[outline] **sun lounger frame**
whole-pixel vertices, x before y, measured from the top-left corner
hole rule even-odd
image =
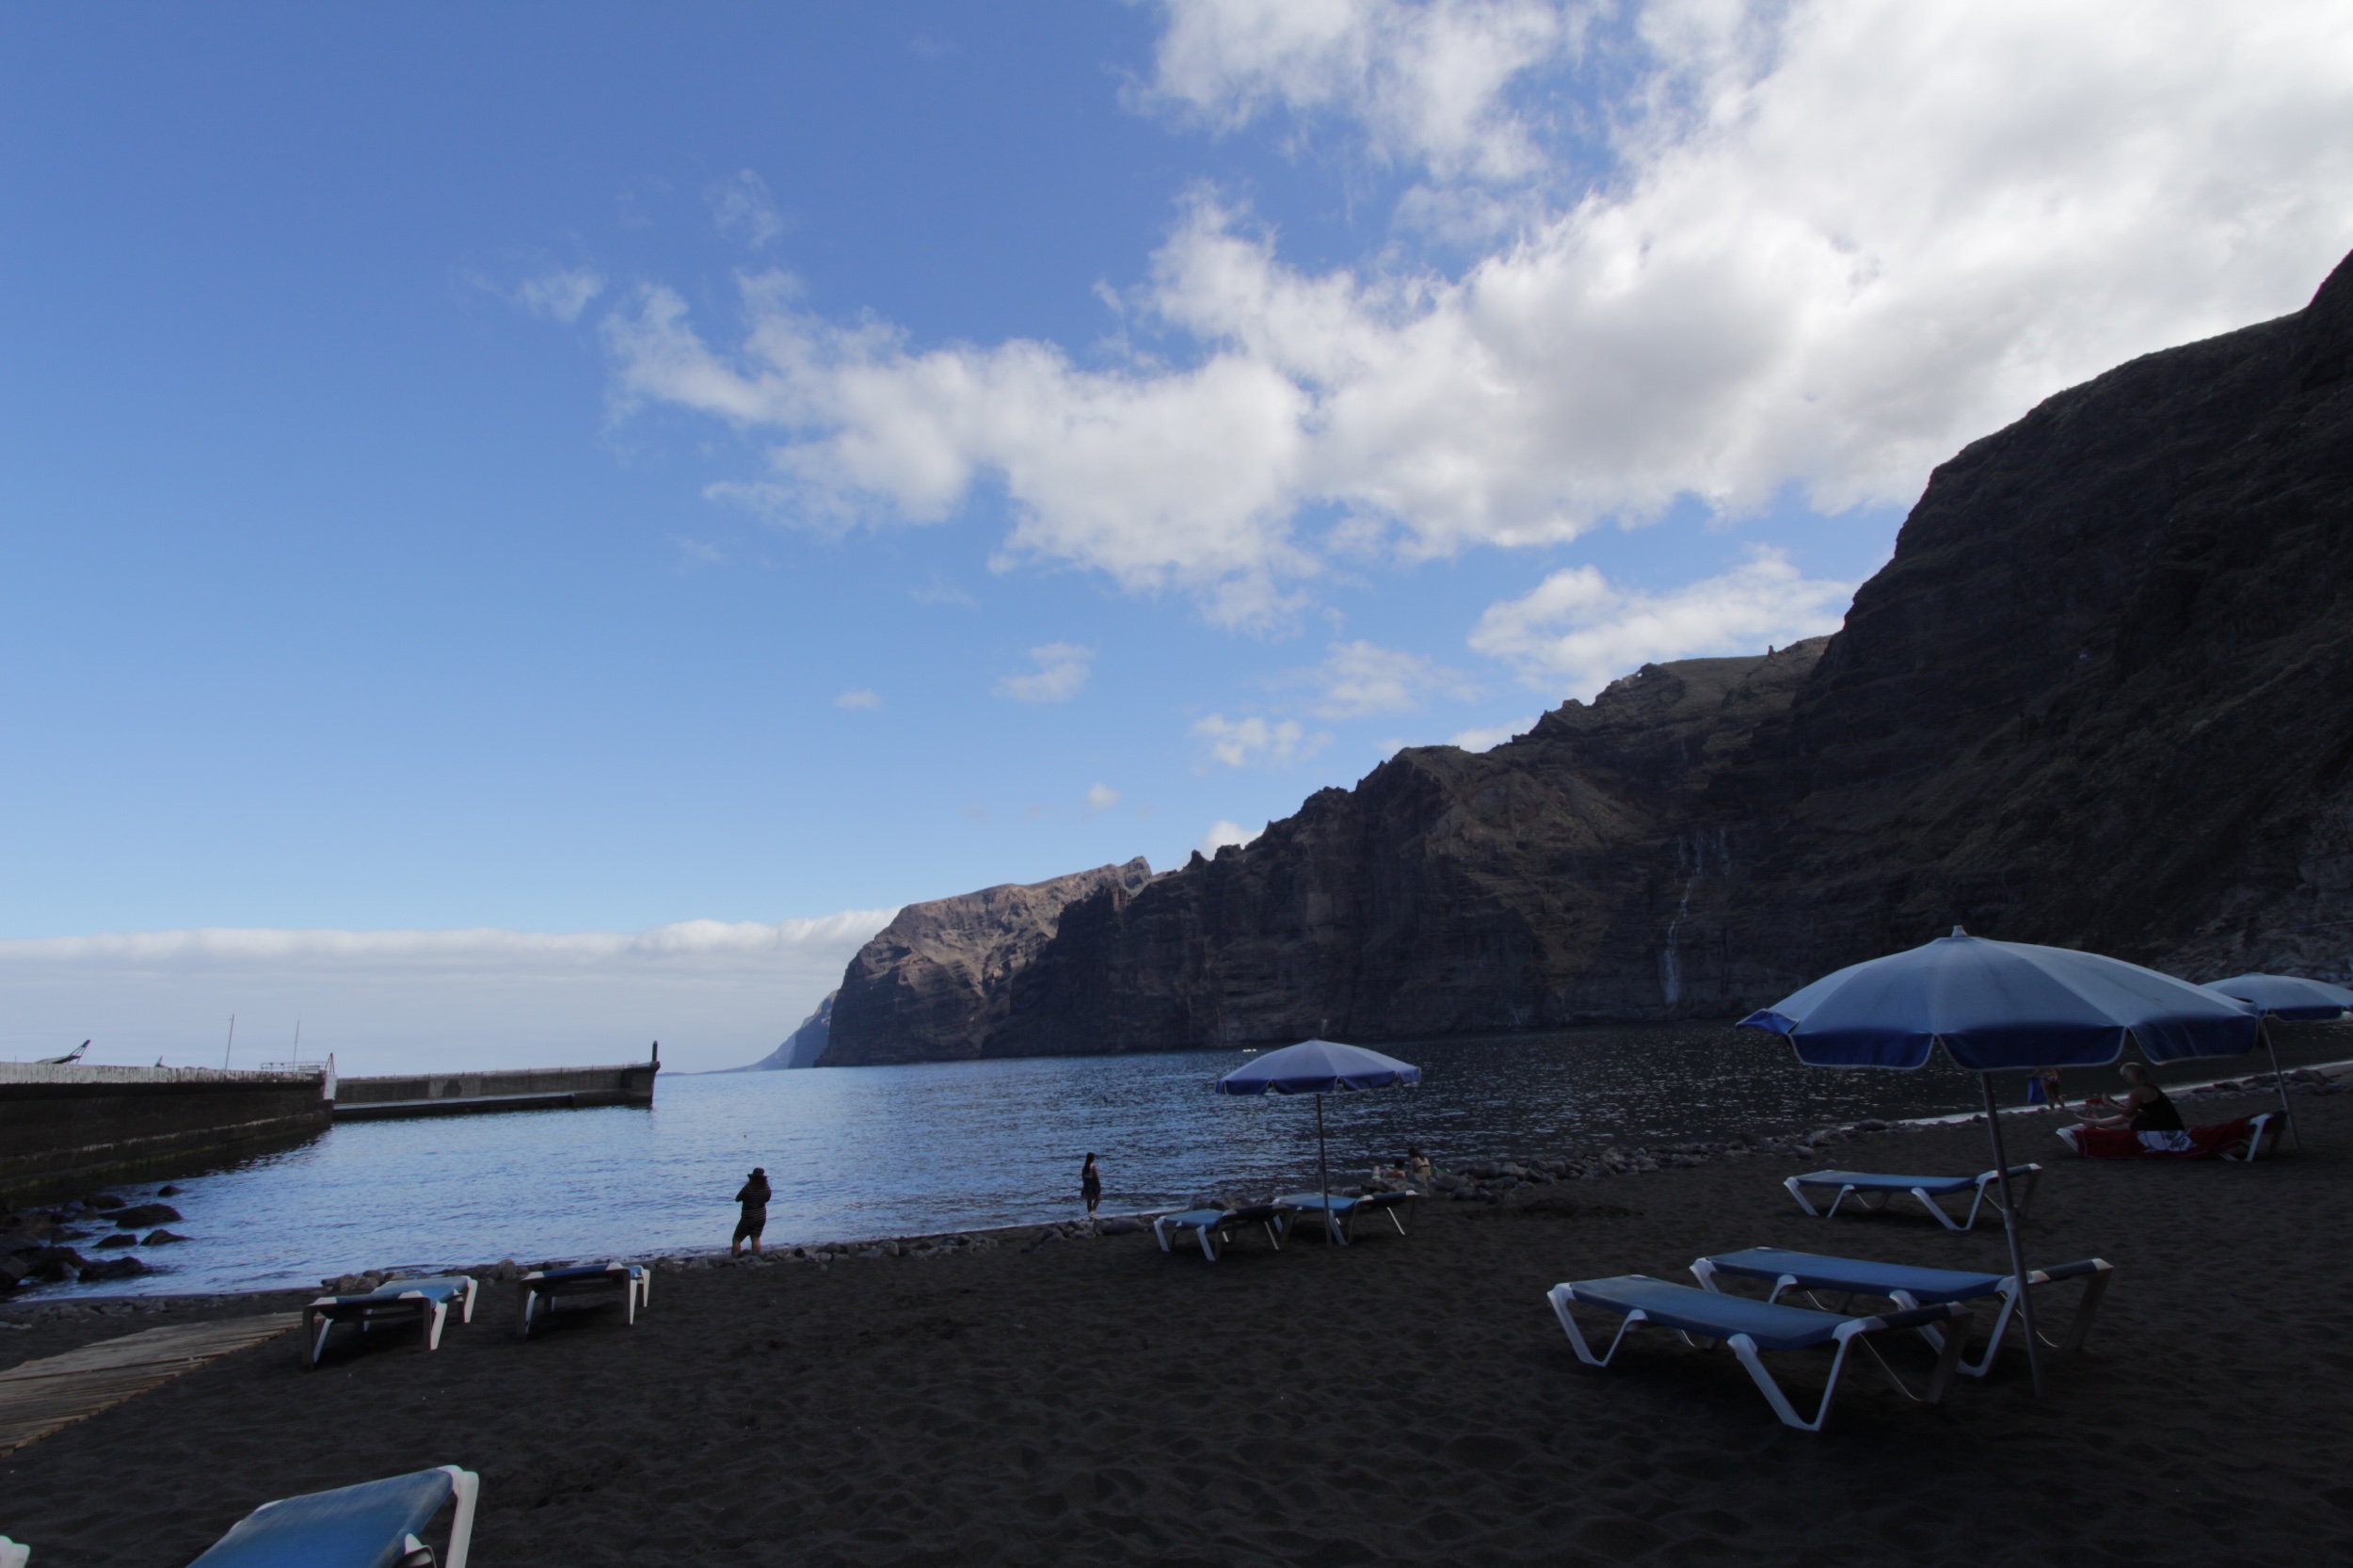
[[[650,1271],[642,1265],[613,1262],[586,1272],[570,1270],[538,1270],[526,1272],[518,1280],[518,1337],[529,1338],[540,1318],[552,1314],[556,1296],[621,1291],[625,1324],[633,1327],[639,1308],[649,1304]]]
[[[454,1464],[434,1467],[448,1477],[449,1494],[445,1500],[455,1500],[445,1568],[465,1568],[479,1495],[479,1475]],[[357,1488],[340,1488],[274,1500],[257,1507],[193,1563],[190,1568],[201,1568],[208,1560],[224,1565],[233,1565],[248,1555],[239,1549],[238,1533],[280,1508]],[[287,1542],[263,1544],[258,1549],[260,1560],[274,1562],[286,1560]],[[427,1549],[412,1531],[401,1539],[401,1558]],[[315,1568],[345,1568],[343,1561],[319,1560],[307,1554],[296,1560],[307,1560]],[[422,1471],[386,1480],[399,1480],[433,1473]],[[438,1500],[426,1522],[439,1513],[441,1503]],[[380,1550],[370,1561],[382,1560]]]
[[[1738,1331],[1711,1335],[1704,1331],[1709,1291],[1641,1276],[1622,1276],[1620,1280],[1564,1281],[1546,1295],[1578,1359],[1590,1366],[1606,1368],[1635,1326],[1660,1320],[1646,1307],[1625,1309],[1593,1294],[1578,1295],[1579,1289],[1600,1293],[1628,1278],[1675,1293],[1689,1292],[1689,1305],[1679,1300],[1677,1313],[1689,1325],[1662,1321],[1694,1348],[1708,1349],[1719,1339],[1731,1349],[1782,1423],[1798,1430],[1818,1433],[1828,1416],[1851,1346],[1865,1336],[1921,1327],[1965,1315],[1967,1308],[1952,1303],[1874,1316],[1847,1316],[1797,1307],[1790,1310],[1837,1320],[1828,1338],[1805,1349],[1834,1342],[1834,1355],[1820,1400],[1811,1421],[1801,1416],[1762,1360],[1760,1346],[1750,1334]],[[1881,1357],[1873,1357],[1895,1390],[1913,1402],[1939,1403],[1948,1391],[1961,1354],[1962,1335],[1946,1335],[1925,1395],[1913,1393]],[[1569,1309],[1573,1302],[1623,1316],[1608,1350],[1596,1357]]]
[[[1411,1233],[1402,1216],[1410,1205],[1419,1201],[1420,1193],[1409,1192],[1382,1192],[1356,1197],[1333,1195],[1327,1205],[1322,1193],[1286,1194],[1274,1201],[1297,1209],[1300,1215],[1315,1214],[1324,1217],[1326,1234],[1342,1245],[1353,1244],[1353,1227],[1360,1214],[1385,1213],[1401,1237]]]
[[[29,1546],[12,1541],[8,1537],[0,1536],[0,1568],[25,1568],[29,1559]]]
[[[477,1291],[476,1280],[461,1275],[386,1280],[376,1291],[359,1295],[321,1296],[303,1308],[302,1350],[304,1369],[314,1369],[332,1328],[340,1322],[354,1322],[363,1335],[377,1320],[416,1319],[424,1324],[426,1351],[437,1351],[453,1296],[460,1304],[461,1321],[471,1323]],[[429,1291],[422,1287],[449,1287],[447,1293]]]
[[[1785,1178],[1784,1186],[1810,1217],[1832,1218],[1850,1195],[1858,1207],[1869,1212],[1883,1211],[1895,1196],[1909,1193],[1949,1231],[1969,1232],[1986,1208],[1989,1192],[1995,1194],[1993,1211],[1999,1212],[2000,1170],[1983,1172],[1975,1177],[1922,1178],[1912,1176],[1878,1176],[1866,1172],[1819,1171]],[[2024,1191],[2016,1200],[2023,1218],[2037,1188],[2043,1166],[2031,1162],[2009,1167],[2011,1178],[2025,1177]],[[1974,1198],[1965,1218],[1956,1221],[1937,1198],[1974,1188]],[[1836,1187],[1837,1191],[1826,1207],[1817,1209],[1802,1189]]]
[[[1980,1355],[1973,1362],[1964,1358],[1957,1368],[1961,1374],[1982,1379],[1989,1371],[2020,1303],[2014,1275],[1979,1275],[1981,1288],[1961,1287],[1958,1278],[1943,1289],[1917,1291],[1870,1278],[1871,1262],[1771,1249],[1753,1249],[1773,1252],[1801,1267],[1781,1271],[1734,1262],[1741,1254],[1712,1255],[1694,1260],[1689,1269],[1703,1288],[1719,1292],[1718,1275],[1772,1281],[1767,1302],[1779,1302],[1787,1290],[1800,1289],[1817,1309],[1847,1314],[1855,1296],[1882,1296],[1906,1311],[1940,1302],[1966,1303],[1997,1294],[2003,1301]],[[2029,1289],[2083,1277],[2086,1285],[2067,1331],[2058,1339],[2038,1334],[2042,1344],[2064,1354],[2080,1351],[2099,1310],[2114,1269],[2106,1260],[2096,1257],[2028,1272]],[[1941,1352],[1947,1331],[1932,1324],[1920,1327],[1921,1336]],[[1835,1305],[1821,1301],[1821,1292],[1837,1292],[1841,1298]],[[1958,1271],[1936,1270],[1941,1273],[1961,1274]]]
[[[1296,1207],[1284,1201],[1229,1210],[1193,1209],[1162,1215],[1153,1220],[1152,1232],[1164,1255],[1174,1252],[1173,1232],[1193,1232],[1207,1260],[1214,1263],[1238,1234],[1252,1224],[1262,1225],[1273,1250],[1280,1251],[1297,1213]]]

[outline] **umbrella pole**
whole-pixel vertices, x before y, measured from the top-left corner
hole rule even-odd
[[[2009,1176],[1991,1073],[1980,1073],[1981,1088],[1992,1141],[2009,1260],[2018,1293],[2017,1301],[2025,1336],[2033,1393],[2038,1401],[2045,1397],[2045,1383],[2041,1352],[2041,1344],[2012,1197]]]
[[[1337,1229],[1332,1216],[1329,1205],[1330,1191],[1326,1152],[1323,1110],[1324,1096],[1320,1093],[1315,1096],[1318,1122],[1320,1187],[1327,1244],[1337,1237]]]
[[[2260,1030],[2269,1060],[2281,1103],[2285,1128],[2293,1146],[2300,1150],[2300,1136],[2297,1132],[2289,1105],[2287,1087],[2277,1056],[2276,1048],[2268,1030],[2268,1015],[2261,1023]]]

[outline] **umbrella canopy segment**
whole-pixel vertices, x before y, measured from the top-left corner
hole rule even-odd
[[[1369,1049],[1321,1039],[1312,1039],[1265,1054],[1216,1081],[1215,1091],[1227,1095],[1292,1094],[1323,1094],[1417,1084],[1420,1078],[1420,1068]]]
[[[2128,1032],[2153,1062],[2244,1053],[2259,1043],[2262,1023],[2254,1007],[2156,971],[2095,953],[1969,936],[1957,926],[1950,936],[1836,971],[1740,1023],[1788,1036],[1801,1061],[1813,1065],[1918,1068],[1939,1040],[1956,1064],[1974,1071],[2105,1064],[2121,1058]]]
[[[1230,1095],[1311,1095],[1316,1096],[1320,1189],[1327,1238],[1345,1244],[1332,1213],[1322,1101],[1326,1094],[1418,1084],[1419,1067],[1365,1048],[1320,1039],[1307,1040],[1266,1054],[1214,1081],[1215,1092]]]
[[[2353,989],[2296,976],[2251,973],[2208,983],[2204,989],[2250,1004],[2265,1015],[2292,1021],[2323,1021],[2337,1018],[2353,1008]]]

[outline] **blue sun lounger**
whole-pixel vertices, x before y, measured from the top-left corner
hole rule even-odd
[[[192,1563],[189,1568],[393,1568],[410,1561],[430,1565],[434,1558],[417,1537],[447,1502],[456,1501],[444,1568],[465,1568],[479,1488],[478,1475],[452,1465],[270,1502],[256,1509]]]
[[[1719,1291],[1719,1275],[1772,1282],[1768,1301],[1778,1302],[1787,1289],[1804,1290],[1817,1307],[1844,1312],[1853,1295],[1883,1297],[1904,1309],[2000,1296],[2002,1304],[1981,1355],[1973,1363],[1964,1360],[1957,1369],[1975,1378],[1987,1375],[2019,1303],[2014,1276],[1855,1260],[1769,1248],[1755,1248],[1697,1259],[1690,1270],[1705,1289]],[[2027,1272],[2029,1288],[2083,1277],[2087,1282],[2069,1330],[2060,1339],[2041,1338],[2056,1351],[2072,1352],[2081,1349],[2105,1293],[2113,1266],[2102,1259],[2090,1258]],[[1919,1332],[1941,1351],[1945,1332],[1929,1324]],[[1830,1308],[1814,1295],[1824,1291],[1840,1293],[1842,1301]]]
[[[650,1272],[642,1265],[612,1263],[538,1270],[524,1273],[519,1282],[519,1336],[529,1337],[538,1319],[552,1313],[555,1297],[620,1292],[627,1324],[632,1327],[639,1308],[649,1302]]]
[[[1173,1252],[1175,1239],[1187,1232],[1194,1235],[1205,1256],[1213,1263],[1236,1235],[1252,1224],[1262,1225],[1273,1247],[1279,1252],[1296,1211],[1289,1203],[1280,1201],[1228,1210],[1203,1208],[1163,1215],[1153,1222],[1153,1233],[1164,1254]]]
[[[1379,1213],[1387,1215],[1400,1236],[1409,1234],[1403,1216],[1409,1204],[1417,1201],[1419,1194],[1408,1192],[1385,1192],[1356,1197],[1333,1195],[1329,1200],[1329,1232],[1344,1245],[1353,1242],[1353,1226],[1361,1216]],[[1327,1201],[1321,1192],[1287,1194],[1274,1201],[1296,1208],[1302,1218],[1319,1218],[1324,1214]]]
[[[1817,1432],[1827,1417],[1850,1346],[1863,1336],[1930,1325],[1966,1315],[1967,1308],[1953,1303],[1875,1316],[1851,1316],[1727,1295],[1638,1274],[1556,1285],[1546,1296],[1581,1362],[1606,1368],[1627,1335],[1637,1324],[1653,1323],[1678,1331],[1687,1342],[1705,1348],[1721,1338],[1730,1347],[1785,1425]],[[1762,1353],[1835,1346],[1835,1352],[1819,1404],[1812,1420],[1802,1418],[1760,1358]],[[1897,1392],[1917,1402],[1939,1402],[1945,1396],[1961,1355],[1962,1335],[1947,1334],[1926,1395],[1913,1395],[1881,1358],[1879,1366]],[[1607,1352],[1596,1358],[1570,1311],[1572,1303],[1620,1316],[1623,1320]]]
[[[477,1285],[471,1276],[457,1276],[385,1280],[373,1293],[323,1296],[305,1305],[303,1330],[303,1367],[314,1369],[331,1329],[338,1323],[353,1322],[363,1332],[384,1320],[415,1319],[424,1326],[426,1351],[437,1351],[450,1305],[459,1304],[462,1321],[471,1322]]]
[[[1861,1208],[1875,1212],[1885,1208],[1894,1196],[1908,1193],[1919,1200],[1946,1229],[1959,1232],[1972,1229],[1991,1192],[1998,1193],[2000,1172],[1988,1171],[1975,1176],[1925,1176],[1824,1170],[1786,1178],[1784,1185],[1809,1216],[1828,1218],[1851,1195]],[[2016,1199],[2022,1216],[2027,1208],[2043,1167],[2031,1162],[2009,1167],[2011,1178],[2025,1177],[2025,1191]],[[1941,1196],[1972,1192],[1975,1196],[1965,1218],[1957,1222],[1938,1200]],[[1817,1209],[1805,1194],[1804,1188],[1836,1188],[1836,1192],[1825,1208]]]

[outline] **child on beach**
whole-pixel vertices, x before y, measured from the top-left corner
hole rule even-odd
[[[1081,1196],[1090,1221],[1094,1217],[1101,1196],[1101,1182],[1095,1152],[1085,1154],[1081,1174]]]
[[[742,1245],[748,1239],[753,1256],[760,1256],[761,1233],[764,1229],[765,1208],[773,1192],[761,1167],[755,1167],[734,1199],[742,1206],[741,1214],[730,1243],[730,1258],[739,1256]]]

